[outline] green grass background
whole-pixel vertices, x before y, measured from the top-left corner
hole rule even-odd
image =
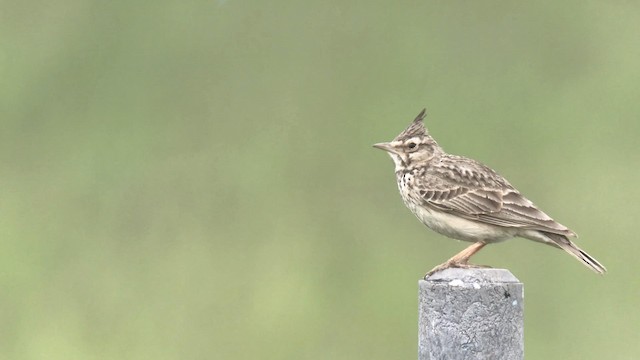
[[[509,269],[526,285],[526,353],[528,359],[636,359],[640,356],[638,235],[640,100],[640,4],[629,1],[481,1],[164,1],[30,1],[0,3],[0,359],[415,359],[417,351],[417,281],[425,271],[467,246],[428,231],[404,208],[397,193],[391,160],[370,144],[394,138],[426,105],[428,129],[447,151],[479,159],[499,171],[545,211],[580,234],[579,244],[608,267],[610,273],[600,278],[563,252],[520,239],[485,248],[475,261]]]

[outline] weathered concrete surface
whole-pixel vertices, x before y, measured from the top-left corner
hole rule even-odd
[[[523,294],[523,284],[507,270],[486,268],[474,269],[456,269],[452,268],[437,273],[419,282],[419,360],[466,359],[499,359],[520,360],[524,358]]]

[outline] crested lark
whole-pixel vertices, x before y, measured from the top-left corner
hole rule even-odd
[[[577,236],[574,232],[557,222],[540,210],[505,179],[493,170],[477,161],[465,157],[447,154],[428,133],[423,123],[425,115],[424,109],[408,127],[391,142],[374,144],[374,146],[389,153],[394,162],[398,188],[404,203],[421,222],[431,229],[445,236],[474,243],[442,264],[429,271],[425,277],[449,267],[466,268],[479,267],[468,262],[471,257],[488,243],[500,242],[515,237],[522,237],[562,249],[599,274],[606,272],[606,268],[595,259],[575,245],[569,238]]]

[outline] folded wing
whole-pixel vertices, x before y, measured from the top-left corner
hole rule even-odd
[[[470,166],[467,160],[468,167],[450,166],[444,161],[440,166],[430,168],[422,179],[419,193],[424,204],[441,211],[448,212],[461,217],[478,222],[506,227],[542,231],[568,236],[577,236],[571,230],[555,221],[545,213],[541,211],[529,200],[524,197],[503,178],[492,170],[480,163],[474,161]]]

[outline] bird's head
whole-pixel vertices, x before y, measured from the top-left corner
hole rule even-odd
[[[442,153],[442,149],[429,134],[423,123],[426,113],[426,109],[423,109],[410,125],[394,139],[389,142],[373,144],[373,146],[388,152],[396,166],[396,171],[427,163],[436,156]]]

